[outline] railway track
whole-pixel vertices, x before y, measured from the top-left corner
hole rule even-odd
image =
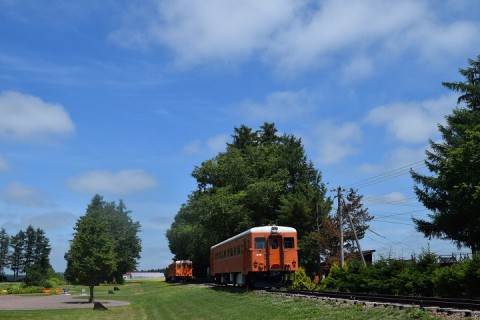
[[[375,306],[390,306],[399,308],[408,307],[416,307],[434,312],[443,312],[449,314],[456,314],[471,317],[471,316],[480,317],[480,300],[476,299],[452,299],[446,298],[424,297],[401,296],[353,293],[323,292],[269,289],[264,292],[270,293],[308,298],[315,298],[325,300],[332,300],[337,302],[368,305]]]

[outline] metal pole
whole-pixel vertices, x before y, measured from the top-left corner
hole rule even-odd
[[[344,248],[343,229],[343,222],[341,204],[341,192],[342,190],[340,186],[339,186],[337,190],[338,206],[337,213],[339,221],[340,244],[340,267],[344,267]]]
[[[366,264],[361,248],[360,243],[358,239],[356,231],[354,227],[352,219],[349,213],[347,213],[349,219],[350,225],[353,231],[356,242],[359,252],[360,256],[364,266],[366,266]]]

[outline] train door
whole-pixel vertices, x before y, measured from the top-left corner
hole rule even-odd
[[[268,259],[268,269],[271,271],[277,271],[283,269],[283,243],[281,235],[270,235],[268,239],[267,255]]]

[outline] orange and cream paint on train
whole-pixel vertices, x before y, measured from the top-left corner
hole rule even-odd
[[[223,284],[246,285],[250,287],[277,286],[286,281],[286,276],[298,270],[298,258],[297,233],[295,229],[291,227],[277,226],[262,226],[252,228],[211,247],[210,254],[210,274],[218,284]]]
[[[168,268],[166,272],[165,279],[168,282],[189,281],[193,279],[193,268],[192,261],[188,260],[177,260],[168,266]]]

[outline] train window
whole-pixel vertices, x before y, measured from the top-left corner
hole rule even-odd
[[[181,267],[181,265],[179,264],[177,264],[177,269],[180,269]]]
[[[243,254],[244,248],[242,243],[240,246],[240,254]]]
[[[295,248],[294,239],[293,237],[285,237],[284,242],[284,248],[287,249],[291,249]]]
[[[266,238],[262,237],[257,237],[253,239],[255,240],[254,241],[255,249],[266,249]]]
[[[278,240],[278,238],[271,238],[270,241],[272,250],[273,249],[278,249],[279,245]]]
[[[240,255],[240,245],[237,245],[237,255]]]

